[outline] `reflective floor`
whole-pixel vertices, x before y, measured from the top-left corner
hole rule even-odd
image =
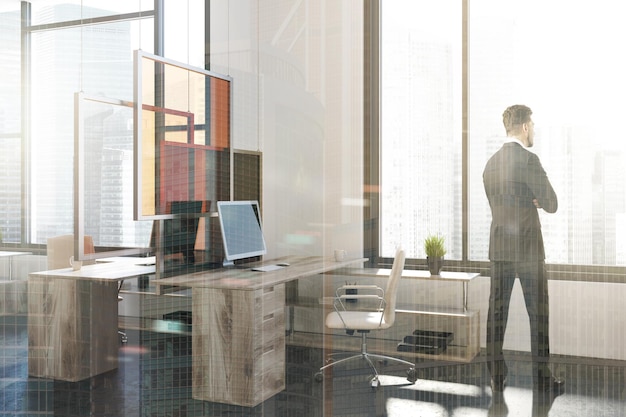
[[[288,417],[329,416],[531,416],[626,416],[626,363],[595,360],[587,358],[554,358],[555,373],[567,380],[565,393],[555,399],[534,395],[529,380],[529,365],[525,355],[510,355],[507,359],[509,366],[509,378],[504,394],[493,399],[489,385],[489,378],[482,356],[469,364],[417,362],[419,379],[414,385],[407,382],[402,366],[381,366],[381,388],[372,389],[368,381],[370,372],[358,361],[336,369],[321,382],[315,382],[314,374],[322,361],[322,351],[318,349],[288,346],[287,389],[254,408],[239,407],[193,400],[191,396],[191,343],[189,335],[128,330],[129,343],[120,347],[120,365],[118,369],[90,379],[75,383],[29,378],[27,374],[27,330],[25,317],[1,317],[0,325],[0,416],[284,416]]]

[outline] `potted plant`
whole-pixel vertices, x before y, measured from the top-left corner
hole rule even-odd
[[[439,275],[441,269],[443,265],[444,260],[444,256],[446,253],[445,244],[444,246],[445,241],[444,237],[438,234],[435,235],[431,234],[424,239],[424,248],[426,253],[427,259],[428,268],[431,275]]]

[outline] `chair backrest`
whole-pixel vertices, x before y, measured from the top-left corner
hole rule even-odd
[[[47,239],[47,268],[50,270],[70,267],[69,258],[74,255],[74,235],[69,234],[53,237]],[[85,254],[95,253],[93,238],[90,236],[84,236],[84,250]]]
[[[401,278],[405,263],[405,252],[401,249],[397,249],[388,281],[384,296],[386,305],[383,315],[383,320],[387,325],[391,325],[395,320],[396,301],[399,282],[400,278]]]

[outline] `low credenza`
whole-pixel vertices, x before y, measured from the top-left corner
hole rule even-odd
[[[416,326],[423,330],[432,331],[439,331],[443,330],[453,332],[455,336],[454,342],[443,354],[431,354],[417,351],[413,353],[403,353],[410,357],[417,357],[449,361],[470,362],[480,353],[480,311],[468,309],[468,287],[470,282],[480,275],[479,273],[465,272],[441,271],[439,275],[431,275],[428,271],[404,269],[402,273],[402,279],[420,280],[424,284],[436,282],[461,283],[461,299],[459,303],[453,306],[426,305],[415,303],[398,302],[396,307],[397,319],[396,327]],[[374,277],[388,277],[391,269],[359,268],[351,268],[342,272],[349,276]]]

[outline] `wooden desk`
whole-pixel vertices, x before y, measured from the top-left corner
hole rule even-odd
[[[285,283],[305,277],[363,263],[367,259],[361,258],[337,262],[333,258],[311,257],[288,257],[264,262],[271,264],[286,261],[291,265],[277,271],[257,272],[249,269],[228,268],[190,274],[156,280],[158,294],[170,287],[188,287],[192,289],[192,395],[194,399],[253,407],[285,389]],[[256,266],[262,263],[248,265]]]
[[[129,261],[117,262],[97,263],[93,265],[87,265],[76,271],[70,268],[39,272],[29,274],[28,289],[28,332],[29,348],[28,371],[31,376],[69,381],[78,381],[117,368],[119,343],[118,332],[118,304],[117,297],[119,281],[155,272],[154,266],[141,266]]]

